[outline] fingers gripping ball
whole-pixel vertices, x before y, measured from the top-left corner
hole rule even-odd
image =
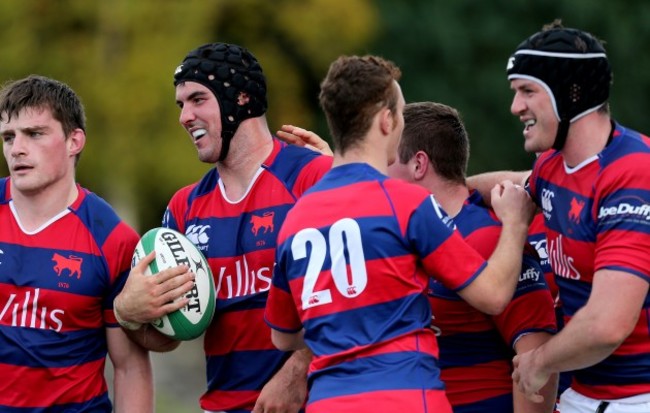
[[[184,235],[174,230],[160,227],[152,229],[143,235],[136,247],[132,261],[132,267],[150,252],[156,250],[156,256],[144,273],[148,275],[155,274],[163,270],[181,265],[187,265],[195,275],[195,285],[186,295],[190,302],[184,307],[160,318],[151,323],[160,332],[177,340],[191,340],[201,335],[209,326],[215,311],[215,289],[213,276],[207,261],[199,249]]]

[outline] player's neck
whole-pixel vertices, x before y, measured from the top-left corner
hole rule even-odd
[[[388,172],[388,153],[387,149],[388,139],[386,136],[380,134],[375,131],[371,130],[365,137],[357,142],[357,144],[347,149],[343,155],[337,149],[334,154],[333,167],[354,163],[364,163],[368,164],[386,176]]]
[[[335,150],[332,168],[348,164],[357,163],[364,163],[369,165],[383,174],[387,176],[387,170],[388,160],[385,154],[379,153],[376,151],[370,150],[360,147],[356,147],[347,150],[344,155]]]
[[[427,185],[427,189],[432,193],[445,212],[451,217],[455,217],[460,211],[469,195],[469,190],[465,185],[440,179],[434,179]]]
[[[569,167],[574,167],[578,165],[601,152],[607,144],[609,136],[611,132],[611,121],[610,116],[594,112],[572,123],[569,129],[566,143],[564,147],[561,151],[565,162]]]
[[[262,163],[266,160],[273,150],[273,142],[272,137],[269,131],[260,131],[242,130],[234,137],[227,157],[223,162],[217,162],[216,167],[225,189],[228,199],[240,199],[249,187],[251,181],[256,175]]]
[[[22,227],[27,231],[33,231],[41,227],[46,223],[64,211],[78,198],[78,188],[74,180],[63,180],[37,191],[27,192],[17,190],[12,184],[11,191],[11,198],[18,218]]]

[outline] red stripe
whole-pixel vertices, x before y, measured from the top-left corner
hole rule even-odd
[[[511,377],[511,368],[509,362],[505,361],[496,361],[467,367],[462,367],[448,368],[441,371],[441,378],[446,386],[447,395],[450,401],[453,406],[464,404],[473,403],[490,398],[506,394],[512,393],[513,385]]]
[[[443,391],[439,390],[390,390],[388,391],[377,391],[325,399],[307,404],[307,413],[361,413],[384,412],[423,413],[452,413],[451,407],[448,402]]]
[[[54,329],[60,332],[75,331],[75,330],[101,328],[104,324],[104,320],[96,316],[103,313],[101,298],[50,290],[42,288],[38,288],[38,295],[35,288],[3,284],[3,296],[8,298],[0,309],[0,324],[8,326],[18,326],[38,328],[44,327]],[[55,323],[57,319],[61,324]]]
[[[424,352],[424,349],[432,349],[431,354],[438,359],[439,351],[437,341],[432,330],[425,329],[418,333],[409,332],[404,336],[397,337],[382,343],[374,343],[367,346],[362,346],[354,347],[333,356],[314,357],[310,366],[310,372],[320,370],[326,367],[356,360],[362,358],[374,356],[382,354],[417,351]]]
[[[300,311],[303,321],[313,318],[337,313],[343,310],[347,311],[392,301],[414,294],[423,293],[428,283],[428,277],[420,270],[416,271],[411,256],[405,256],[367,261],[367,272],[373,276],[368,278],[364,293],[351,300],[343,296],[334,285],[330,270],[320,272],[314,291],[327,289],[331,292],[332,302],[325,305],[317,305],[309,308],[305,311]],[[298,303],[298,307],[302,310],[302,293],[304,276],[290,281],[290,288],[294,297],[294,302]],[[404,268],[409,269],[413,274],[406,274]],[[404,274],[398,277],[394,274]]]
[[[214,390],[201,396],[200,401],[200,407],[204,410],[213,411],[228,410],[233,409],[252,410],[258,397],[259,397],[260,391],[220,391]]]
[[[207,330],[205,339],[207,355],[222,355],[227,354],[234,350],[240,351],[276,349],[271,342],[271,330],[263,320],[264,308],[256,309],[227,312],[218,315]]]
[[[108,390],[104,378],[104,372],[105,358],[81,365],[59,368],[36,368],[24,367],[0,363],[0,405],[19,407],[51,406],[55,404],[76,403],[81,403],[101,395]]]

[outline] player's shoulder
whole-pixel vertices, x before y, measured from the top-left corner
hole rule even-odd
[[[131,242],[134,244],[139,237],[136,231],[127,223],[121,218],[115,210],[107,201],[97,194],[85,188],[78,186],[79,190],[79,195],[77,200],[69,207],[82,222],[95,239],[98,245],[103,245],[109,239],[113,238],[117,241]]]
[[[611,141],[599,156],[601,165],[605,167],[615,164],[622,164],[615,167],[623,169],[632,168],[647,169],[647,163],[650,158],[650,139],[646,136],[638,132],[620,125],[616,124]],[[623,160],[625,162],[618,162]]]
[[[171,199],[171,203],[181,202],[183,203],[190,202],[195,198],[203,196],[212,192],[217,188],[219,177],[218,172],[216,168],[211,168],[200,180],[182,187],[175,192]]]
[[[265,160],[264,165],[267,169],[272,171],[277,174],[281,174],[294,173],[308,165],[318,167],[324,170],[328,170],[331,166],[333,158],[310,149],[285,143],[274,137],[273,142],[274,146],[271,155]]]

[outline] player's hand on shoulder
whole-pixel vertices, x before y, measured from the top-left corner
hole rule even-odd
[[[508,180],[496,185],[491,192],[491,201],[494,211],[502,222],[523,223],[527,225],[531,222],[535,213],[536,209],[534,204],[525,188]]]
[[[332,156],[333,153],[328,143],[314,132],[292,125],[282,125],[281,129],[277,131],[277,137],[287,143],[308,148],[324,155]]]
[[[184,265],[173,267],[152,275],[145,274],[147,267],[155,259],[155,252],[151,252],[138,262],[131,270],[123,289],[114,301],[115,312],[119,311],[120,318],[128,321],[140,323],[148,323],[187,305],[188,299],[184,296],[193,287],[195,275],[189,271],[188,267]],[[175,301],[179,296],[184,298]]]

